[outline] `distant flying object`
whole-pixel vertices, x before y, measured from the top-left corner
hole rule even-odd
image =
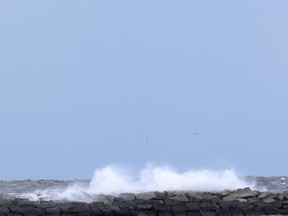
[[[140,139],[140,141],[148,141],[148,138],[145,137],[145,138]]]
[[[200,131],[198,132],[194,132],[194,135],[199,135],[203,133]]]

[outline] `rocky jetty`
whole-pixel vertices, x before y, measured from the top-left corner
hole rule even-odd
[[[112,215],[167,216],[216,216],[253,215],[288,215],[288,190],[281,193],[271,192],[261,192],[253,190],[249,188],[244,188],[233,191],[211,192],[170,191],[160,192],[148,192],[135,194],[131,193],[123,193],[116,196],[108,195],[97,195],[94,202],[88,203],[82,202],[30,201],[26,199],[18,198],[12,199],[0,198],[0,216],[19,216],[23,215],[32,216],[38,215],[63,216],[85,216],[108,215]]]

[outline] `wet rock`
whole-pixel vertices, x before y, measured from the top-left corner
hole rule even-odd
[[[15,197],[11,195],[10,195],[0,192],[0,202],[2,202],[4,200],[12,200],[16,198],[17,197]]]
[[[216,211],[217,215],[226,216],[232,216],[232,215],[229,209],[217,209]]]
[[[230,211],[232,215],[233,216],[240,216],[244,215],[244,212],[240,209],[231,209]]]
[[[256,208],[252,209],[246,209],[244,210],[245,214],[245,215],[250,216],[263,215],[261,216],[265,215],[265,211],[263,209],[259,209]]]
[[[201,212],[189,212],[188,211],[187,216],[201,216],[200,213]]]
[[[247,201],[249,201],[251,203],[258,203],[260,200],[258,198],[254,197],[250,198],[248,198]]]
[[[5,216],[5,214],[10,213],[10,211],[8,207],[0,207],[0,212],[2,215],[2,212]]]
[[[63,203],[60,208],[62,212],[81,213],[90,212],[90,208],[88,204],[88,203],[72,202],[68,202],[70,203]]]
[[[251,189],[247,187],[248,188],[240,189],[236,190],[236,191],[229,194],[223,197],[223,200],[226,201],[232,201],[240,198],[244,199],[251,198],[255,198],[257,193],[256,192],[251,190]]]
[[[142,193],[136,194],[136,199],[156,199],[157,197],[155,194],[155,192],[144,192],[146,193]]]
[[[10,212],[13,213],[25,215],[44,215],[45,213],[45,211],[41,209],[37,208],[29,207],[27,207],[14,206],[10,208]],[[6,213],[9,214],[11,213]]]
[[[172,211],[173,216],[177,215],[178,216],[187,216],[187,213],[184,211],[179,211],[175,210],[177,211],[173,210]]]
[[[158,216],[173,216],[173,213],[170,211],[160,211],[158,214]]]
[[[95,195],[95,200],[98,202],[103,202],[107,204],[110,203],[112,203],[115,197],[111,195],[107,195],[101,194],[96,196]]]
[[[187,199],[188,197],[190,201],[194,201],[198,202],[196,201],[209,200],[215,200],[215,198],[218,199],[219,195],[217,195],[207,192],[199,193],[201,192],[189,192],[191,193],[186,193]]]
[[[170,198],[173,200],[174,200],[182,202],[188,202],[189,201],[188,197],[184,194],[177,194],[174,196]]]
[[[199,206],[201,210],[214,210],[212,211],[219,209],[219,206],[216,204],[212,202],[208,201],[205,201],[201,203],[200,202]]]
[[[262,200],[266,203],[271,203],[275,202],[275,199],[270,197],[269,197]]]
[[[49,214],[60,213],[61,212],[61,208],[59,207],[48,207],[50,208],[45,208],[45,212]]]
[[[38,208],[25,208],[21,213],[21,214],[26,215],[41,216],[45,214],[45,211],[42,210]]]
[[[125,201],[123,197],[116,197],[113,199],[113,203],[118,204],[124,203]]]
[[[288,190],[283,191],[285,192],[279,194],[278,199],[282,201],[284,200],[288,200]]]
[[[152,209],[153,205],[152,206],[152,201],[150,200],[136,200],[134,201],[135,209],[145,210],[149,210]]]
[[[266,215],[278,215],[279,211],[277,208],[270,207],[266,208],[266,207],[262,209],[265,211]]]
[[[259,199],[263,199],[270,198],[277,199],[279,195],[279,193],[265,192],[261,193],[260,194],[257,198]]]
[[[90,203],[89,205],[92,212],[98,211],[102,211],[102,210],[106,209],[106,206],[104,202],[92,202],[94,203]]]
[[[167,205],[166,206],[163,202],[159,202],[158,200],[153,200],[152,203],[153,209],[157,211],[166,211],[171,209],[171,207]]]
[[[179,212],[188,211],[189,209],[185,203],[178,203],[176,204],[172,204],[171,207],[172,211],[175,212]]]
[[[115,209],[113,213],[116,215],[131,215],[131,214],[130,210],[126,209],[117,209],[116,211]]]
[[[189,203],[185,203],[185,204],[189,210],[190,211],[199,211],[200,209],[200,207],[198,203],[194,203],[190,202]]]
[[[168,192],[167,191],[161,192],[155,191],[154,193],[156,197],[156,199],[166,199],[168,196]]]
[[[124,201],[134,200],[136,197],[134,193],[122,193],[117,196],[120,197],[124,199]]]
[[[200,211],[200,215],[203,216],[217,216],[215,212],[213,211]]]
[[[85,216],[108,215],[146,215],[150,216],[167,215],[193,215],[197,216],[208,215],[226,216],[241,215],[267,215],[288,214],[288,199],[285,198],[287,191],[277,194],[266,192],[261,193],[253,191],[249,188],[245,188],[230,192],[226,191],[221,193],[209,192],[201,193],[177,191],[169,192],[153,192],[137,194],[122,194],[116,197],[109,195],[100,195],[101,199],[104,197],[105,202],[94,202],[90,203],[74,202],[60,202],[50,201],[32,202],[26,199],[14,199],[7,202],[0,203],[0,216],[23,215],[21,216],[32,215],[69,216]],[[283,198],[281,201],[279,197]]]

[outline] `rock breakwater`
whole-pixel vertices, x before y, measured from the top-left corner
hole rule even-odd
[[[288,190],[281,193],[269,192],[261,192],[253,190],[249,188],[244,188],[233,191],[211,192],[170,191],[160,192],[148,192],[135,194],[131,193],[123,193],[116,196],[108,195],[97,195],[94,202],[89,203],[81,202],[45,201],[30,201],[26,199],[19,198],[11,199],[0,199],[0,216],[44,215],[57,216],[85,216],[108,215],[112,215],[167,216],[210,216],[259,215],[288,215]]]

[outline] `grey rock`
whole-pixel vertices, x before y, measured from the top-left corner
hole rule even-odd
[[[106,208],[106,204],[103,202],[94,202],[89,204],[91,211],[96,212],[94,211],[99,211],[100,210],[101,211],[105,209]]]
[[[184,194],[177,194],[174,196],[170,198],[173,200],[174,200],[182,202],[188,202],[189,201],[188,197]]]
[[[180,211],[172,210],[173,216],[177,215],[178,216],[187,216],[187,213],[184,211]]]
[[[158,216],[173,216],[173,213],[170,211],[160,211],[158,214]]]
[[[65,212],[78,213],[89,213],[91,211],[88,203],[74,202],[71,202],[67,203],[63,203],[60,208],[61,208],[61,211],[67,213]]]
[[[123,197],[115,197],[113,201],[113,203],[117,203],[120,204],[124,202],[125,201]]]
[[[159,211],[166,211],[171,209],[171,207],[167,205],[163,204],[163,203],[156,200],[154,200],[153,202],[152,200],[152,205],[154,209],[154,210]]]
[[[60,206],[62,203],[51,201],[42,201],[36,205],[38,206],[38,207],[42,209],[48,208],[52,208],[59,207],[60,209]]]
[[[232,215],[229,209],[217,209],[216,211],[217,215],[226,216],[232,216]]]
[[[77,216],[90,216],[90,213],[77,213]]]
[[[233,216],[240,216],[244,215],[243,211],[240,209],[231,209],[230,211],[232,215]]]
[[[195,192],[189,192],[191,193],[186,193],[187,199],[188,197],[190,201],[197,201],[201,200],[199,201],[206,200],[212,200],[218,197],[219,196],[221,195],[217,195],[207,192],[201,192],[203,193]]]
[[[279,194],[280,193],[265,192],[261,193],[260,194],[257,198],[259,199],[272,198],[274,199],[278,198]]]
[[[2,207],[1,205],[0,210],[0,212],[6,214],[4,213],[9,213],[10,211],[8,207]]]
[[[135,194],[137,200],[138,199],[156,199],[157,197],[155,194],[155,192],[144,192],[146,193],[141,193]]]
[[[26,216],[27,214],[27,216],[29,215],[33,216],[31,215],[36,216],[41,216],[45,214],[46,213],[42,210],[37,208],[25,208],[22,213],[22,214]]]
[[[131,215],[131,214],[130,210],[126,209],[121,209],[117,210],[114,210],[114,214],[117,215]]]
[[[172,204],[171,207],[173,212],[177,212],[188,211],[189,209],[185,203],[180,203],[176,204]]]
[[[96,195],[94,199],[95,201],[100,202],[104,202],[105,204],[112,203],[115,197],[111,195],[98,194],[100,195]]]
[[[288,200],[288,190],[285,190],[285,191],[279,194],[278,199],[282,201],[284,200]]]
[[[236,198],[235,201],[244,202],[248,202],[248,200],[243,198]]]
[[[76,216],[78,214],[67,212],[63,213],[62,212],[61,216]]]
[[[203,216],[217,216],[215,212],[213,211],[200,211],[200,215]]]
[[[124,201],[127,201],[134,200],[136,197],[134,193],[122,193],[117,196],[120,197],[124,199]]]
[[[219,209],[219,206],[216,204],[212,202],[208,201],[203,201],[203,202],[199,204],[199,206],[201,210],[205,210],[209,211],[211,210],[213,211]]]
[[[166,191],[162,192],[156,191],[154,193],[157,199],[166,199],[168,196],[168,192]]]
[[[259,203],[260,200],[258,198],[254,197],[250,198],[248,198],[247,201],[251,203]]]
[[[50,207],[45,209],[46,213],[52,214],[53,213],[60,213],[61,211],[60,207]]]
[[[8,213],[7,216],[22,216],[22,214],[14,213]]]
[[[274,208],[270,207],[272,208],[264,208],[264,210],[267,216],[268,215],[278,215],[279,211],[278,209]]]
[[[46,213],[45,216],[60,216],[60,213]]]
[[[262,200],[266,203],[271,203],[275,202],[275,199],[270,197],[269,197]]]
[[[235,200],[240,198],[244,199],[256,197],[256,192],[251,190],[250,188],[245,188],[243,189],[239,189],[223,197],[223,200],[226,201],[230,201]]]
[[[1,204],[3,200],[12,200],[16,198],[16,197],[13,196],[5,193],[0,192],[0,198]]]
[[[201,212],[189,212],[188,211],[187,216],[201,216],[200,213]]]
[[[196,203],[188,202],[190,203],[185,203],[185,204],[187,207],[189,211],[199,211],[200,209],[199,205],[200,204]]]
[[[245,214],[245,215],[249,216],[264,215],[265,215],[265,211],[263,209],[259,209],[255,208],[256,209],[248,209],[244,210]]]

